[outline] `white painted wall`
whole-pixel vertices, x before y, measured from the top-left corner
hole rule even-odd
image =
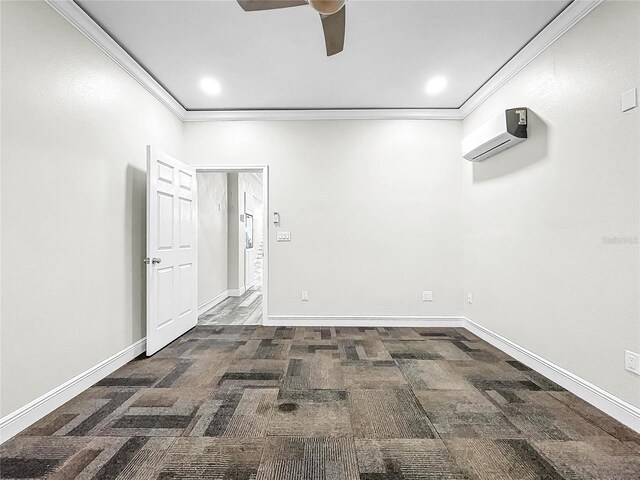
[[[6,415],[144,337],[145,253],[145,198],[146,144],[151,144],[178,158],[182,157],[182,123],[93,44],[50,7],[41,2],[1,2],[2,81],[1,88],[2,223],[1,400],[0,415]]]
[[[227,246],[228,224],[227,201],[227,173],[207,172],[197,173],[198,193],[198,305],[202,305],[212,300],[227,291]]]
[[[268,164],[270,168],[270,209],[281,213],[281,229],[291,231],[291,243],[276,243],[275,228],[270,229],[269,313],[285,315],[458,315],[463,311],[460,276],[462,266],[460,122],[437,121],[318,121],[314,122],[201,122],[185,124],[185,158],[194,164],[210,164],[213,157],[219,165],[245,165]],[[422,290],[434,290],[434,303],[422,303]],[[310,302],[300,301],[300,290],[310,291]]]
[[[633,87],[640,87],[640,4],[636,2],[605,2],[546,50],[463,122],[466,133],[506,108],[524,106],[531,108],[530,140],[480,164],[464,163],[464,199],[465,251],[464,290],[473,292],[473,305],[465,305],[465,316],[635,405],[640,407],[640,378],[624,370],[624,349],[640,352],[639,253],[640,108],[624,113],[620,111],[620,93]],[[607,237],[631,237],[636,242],[609,244]]]

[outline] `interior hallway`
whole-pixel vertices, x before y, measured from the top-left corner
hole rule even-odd
[[[640,477],[640,436],[463,329],[389,328],[304,328],[200,325],[150,358],[137,358],[0,447],[3,478],[94,479],[378,480],[471,479],[599,479],[634,480]]]
[[[253,287],[239,297],[229,297],[225,300],[211,309],[199,316],[198,321],[198,325],[261,325],[263,312],[262,292],[259,287]]]
[[[219,304],[199,316],[198,321],[198,325],[261,325],[263,314],[262,275],[262,242],[260,243],[254,267],[254,277],[255,281],[252,287],[239,297],[229,297]]]

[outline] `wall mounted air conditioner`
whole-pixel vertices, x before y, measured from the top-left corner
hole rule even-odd
[[[527,139],[527,108],[518,108],[508,109],[502,114],[491,121],[487,122],[463,139],[462,144],[462,153],[464,158],[470,161],[475,162],[482,161]]]

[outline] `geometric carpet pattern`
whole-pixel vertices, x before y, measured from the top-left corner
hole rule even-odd
[[[613,480],[640,479],[640,436],[464,329],[400,328],[332,328],[199,325],[152,357],[132,361],[0,447],[0,478],[175,480],[180,479],[243,480],[403,480],[609,479]]]

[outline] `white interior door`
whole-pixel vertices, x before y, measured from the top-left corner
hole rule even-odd
[[[149,146],[147,150],[147,259],[147,335],[146,350],[148,356],[156,352],[197,324],[197,190],[195,170],[183,163]]]
[[[251,227],[253,235],[255,234],[254,197],[250,193],[246,192],[244,194],[244,208],[245,220],[244,225],[245,229],[244,242],[244,252],[245,256],[244,269],[245,288],[248,290],[254,285],[255,281],[254,275],[255,253],[257,249],[255,243],[255,235],[252,236],[254,243],[250,248],[247,244],[249,235],[247,233]],[[248,216],[251,216],[251,221],[249,221]]]

